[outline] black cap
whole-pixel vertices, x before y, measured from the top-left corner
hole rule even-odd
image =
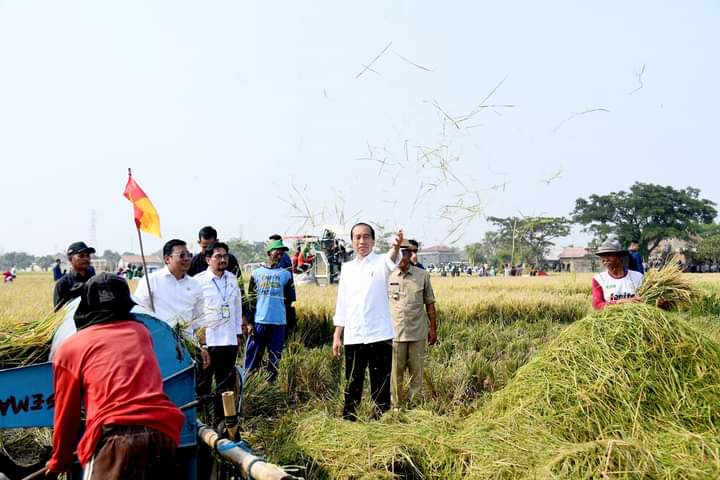
[[[130,290],[127,281],[118,275],[104,272],[93,277],[85,284],[86,291],[85,292],[87,304],[90,310],[107,310],[132,308],[135,304],[131,297]]]
[[[96,252],[94,248],[87,246],[84,242],[80,241],[81,242],[75,242],[69,245],[67,251],[67,255],[69,256],[80,253],[85,252],[92,254]]]
[[[123,278],[117,275],[109,273],[102,273],[93,277],[83,284],[81,300],[74,314],[74,320],[77,328],[80,329],[95,324],[115,320],[129,319],[128,315],[135,303],[132,299],[127,281]]]

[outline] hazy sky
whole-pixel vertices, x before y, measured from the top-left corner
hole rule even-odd
[[[0,0],[0,153],[2,187],[0,251],[20,250],[41,254],[62,250],[74,240],[95,241],[97,249],[138,250],[130,203],[122,197],[128,166],[160,212],[164,240],[146,237],[148,250],[155,250],[173,236],[193,241],[199,226],[213,224],[224,238],[264,239],[272,233],[296,234],[304,221],[289,203],[307,204],[316,226],[306,225],[302,231],[319,234],[321,223],[337,221],[336,210],[393,228],[400,226],[427,244],[448,241],[448,229],[469,213],[459,245],[479,239],[488,227],[481,215],[568,215],[578,197],[626,189],[636,181],[699,187],[703,197],[720,203],[717,162],[720,121],[719,6],[718,2],[481,2],[308,2],[64,1]],[[480,105],[515,105],[480,109],[467,121],[458,121]],[[587,240],[578,233],[561,244]],[[391,46],[371,65],[372,60],[391,42]],[[504,79],[493,95],[482,101]]]

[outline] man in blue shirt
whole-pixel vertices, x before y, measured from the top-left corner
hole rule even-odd
[[[297,318],[294,305],[286,308],[286,320],[285,339],[286,341],[295,330],[297,325]],[[293,271],[292,261],[286,250],[285,250],[277,263],[277,267],[289,271],[292,275]],[[282,240],[282,236],[278,234],[274,234],[269,237],[269,241]],[[293,288],[293,298],[296,298],[295,293]]]
[[[628,270],[635,271],[644,274],[644,270],[643,261],[641,254],[639,251],[639,241],[635,240],[632,240],[628,248],[629,257],[628,258]]]
[[[288,249],[281,240],[270,240],[267,245],[267,266],[260,267],[253,271],[251,275],[248,294],[249,298],[249,325],[246,332],[249,336],[246,347],[244,366],[246,371],[250,372],[259,368],[266,348],[268,351],[268,366],[269,380],[274,381],[277,374],[277,368],[285,342],[286,313],[295,300],[295,295],[292,272],[279,267],[279,262],[282,256]]]
[[[61,261],[58,257],[58,259],[56,259],[55,264],[52,270],[53,274],[53,280],[55,281],[59,280],[62,276],[63,274],[61,268]]]

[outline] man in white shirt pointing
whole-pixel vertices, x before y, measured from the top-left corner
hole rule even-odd
[[[387,279],[390,272],[395,268],[403,238],[402,229],[397,232],[394,243],[389,253],[374,254],[375,232],[368,223],[358,223],[351,228],[351,239],[356,258],[343,264],[334,319],[333,354],[339,358],[344,346],[346,387],[343,414],[343,418],[355,421],[357,407],[361,399],[364,384],[365,370],[369,369],[371,395],[376,406],[375,417],[380,415],[390,408],[390,377],[392,361],[392,342],[394,335],[390,314],[387,293]]]

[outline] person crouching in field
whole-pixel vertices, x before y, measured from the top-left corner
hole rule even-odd
[[[185,416],[164,393],[160,368],[152,344],[152,337],[146,326],[132,317],[130,311],[134,304],[126,281],[117,275],[103,273],[90,279],[82,288],[81,299],[74,316],[77,332],[61,344],[53,359],[55,402],[54,412],[53,453],[46,467],[46,476],[70,471],[82,420],[82,407],[85,406],[85,428],[77,448],[77,456],[84,470],[84,480],[149,479],[174,478],[175,457]]]
[[[601,257],[603,265],[607,271],[594,275],[592,282],[592,305],[596,310],[600,310],[609,305],[641,302],[636,293],[643,281],[643,274],[632,270],[626,270],[623,264],[623,257],[628,255],[628,251],[622,248],[618,240],[614,239],[609,239],[600,246],[596,254]]]
[[[400,245],[402,256],[398,267],[390,273],[388,280],[388,297],[395,335],[393,341],[391,384],[391,396],[393,407],[398,408],[403,404],[401,390],[405,369],[409,370],[410,380],[408,396],[409,404],[413,406],[421,393],[426,342],[433,346],[437,340],[435,299],[429,275],[425,270],[412,265],[413,247],[411,243],[405,241]]]

